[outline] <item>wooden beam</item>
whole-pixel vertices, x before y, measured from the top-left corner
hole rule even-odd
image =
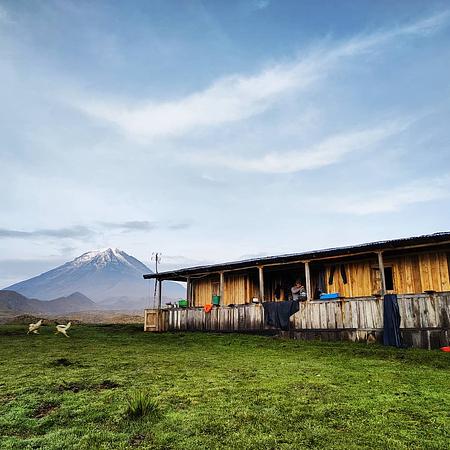
[[[219,289],[220,303],[222,305],[224,305],[224,273],[223,271],[219,273],[220,279]]]
[[[264,277],[263,266],[258,266],[259,276],[259,291],[260,301],[263,302],[264,300]]]
[[[158,310],[161,310],[162,304],[162,280],[160,279],[158,283],[158,291],[157,295],[158,305]]]
[[[186,285],[187,297],[186,299],[188,303],[188,307],[191,307],[192,305],[192,291],[191,278],[189,275],[187,278]]]
[[[305,269],[305,280],[307,297],[307,301],[310,301],[312,298],[311,285],[310,270],[309,261],[305,261],[304,263]]]
[[[382,251],[378,251],[380,252],[377,252],[378,258],[378,264],[380,272],[381,280],[381,295],[385,295],[386,293],[386,282],[385,278],[384,265]]]

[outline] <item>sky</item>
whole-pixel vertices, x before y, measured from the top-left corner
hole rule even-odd
[[[150,265],[151,252],[162,252],[162,269],[304,251],[450,230],[450,4],[446,1],[309,1],[305,0],[151,1],[0,0],[0,288],[43,272],[88,251],[115,246]]]

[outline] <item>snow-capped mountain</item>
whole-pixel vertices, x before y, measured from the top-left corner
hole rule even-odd
[[[44,300],[48,300],[69,295],[77,291],[82,293],[94,301],[103,305],[111,305],[116,309],[127,309],[140,308],[148,304],[149,299],[153,292],[154,284],[143,279],[142,274],[152,272],[147,266],[135,258],[118,249],[109,248],[105,250],[87,252],[71,261],[40,275],[10,286],[6,289],[16,291],[25,296]],[[174,282],[164,282],[163,295],[166,300],[184,297],[185,289],[179,284]]]

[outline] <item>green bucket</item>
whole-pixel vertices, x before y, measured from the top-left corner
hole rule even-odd
[[[220,305],[220,296],[218,295],[213,295],[212,298],[212,304],[217,306]]]
[[[185,308],[189,305],[188,304],[187,300],[183,299],[182,299],[178,301],[178,306],[181,308]]]

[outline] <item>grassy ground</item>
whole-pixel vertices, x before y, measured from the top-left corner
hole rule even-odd
[[[139,326],[77,326],[70,330],[71,338],[53,335],[48,327],[43,328],[40,335],[25,335],[23,326],[0,326],[0,448],[91,449],[101,448],[204,449],[228,448],[243,449],[290,449],[313,448],[358,449],[362,448],[417,449],[450,449],[450,355],[437,351],[386,349],[375,345],[289,341],[259,336],[207,334],[144,334]],[[137,391],[146,391],[157,402],[159,414],[136,420],[127,419],[124,414],[127,396]]]

